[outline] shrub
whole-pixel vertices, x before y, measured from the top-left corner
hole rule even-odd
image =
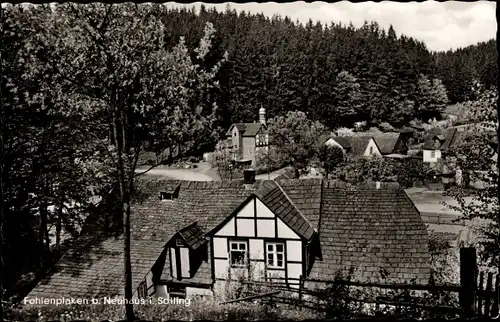
[[[197,163],[199,160],[200,159],[194,156],[190,156],[189,158],[188,156],[187,162],[193,163]]]
[[[384,123],[380,123],[379,126],[380,129],[385,132],[393,132],[397,130],[390,124],[386,122],[382,122]]]

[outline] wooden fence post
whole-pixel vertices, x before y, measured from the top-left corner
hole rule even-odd
[[[465,248],[460,248],[460,279],[461,289],[459,297],[460,306],[462,310],[463,317],[472,317],[475,313],[476,292],[477,286],[477,270],[476,253],[476,249],[472,247]]]
[[[496,294],[494,296],[493,293],[492,287],[493,279],[493,273],[489,272],[487,277],[486,292],[486,298],[484,304],[484,315],[488,317],[490,316],[492,300]]]
[[[500,295],[499,291],[500,285],[500,275],[497,274],[495,280],[494,288],[493,292],[494,298],[493,296],[493,301],[491,314],[494,318],[495,317],[499,314],[499,299]]]

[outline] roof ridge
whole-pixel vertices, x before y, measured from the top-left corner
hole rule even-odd
[[[316,229],[314,229],[311,223],[304,215],[300,210],[290,198],[286,193],[279,183],[274,180],[271,180],[275,182],[277,186],[283,194],[291,204],[302,217],[313,230],[316,231]],[[298,180],[300,180],[299,178]]]

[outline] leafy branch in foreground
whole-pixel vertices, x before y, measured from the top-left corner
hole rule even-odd
[[[96,121],[101,125],[101,131],[96,131],[94,135],[99,135],[104,127],[108,134],[103,143],[109,150],[100,157],[110,160],[112,172],[119,190],[124,237],[124,267],[125,299],[131,299],[133,294],[131,270],[130,204],[134,188],[135,170],[140,153],[147,147],[155,152],[169,150],[170,161],[197,150],[197,138],[212,135],[217,107],[210,93],[217,85],[214,79],[224,60],[218,61],[209,68],[203,68],[204,59],[211,49],[211,43],[215,31],[211,23],[207,23],[198,47],[192,57],[183,39],[170,51],[166,45],[164,27],[161,17],[166,9],[162,5],[110,4],[59,4],[40,23],[42,27],[39,33],[33,37],[33,47],[50,54],[35,56],[39,64],[51,66],[55,74],[52,91],[58,103],[66,106],[67,114],[80,116],[84,124],[92,120],[84,115],[100,115]],[[134,316],[132,304],[127,304],[126,309],[127,320],[132,320]]]

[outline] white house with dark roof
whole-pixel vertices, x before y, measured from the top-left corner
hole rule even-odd
[[[238,276],[253,273],[251,277],[266,280],[284,278],[290,287],[298,287],[298,279],[302,278],[307,288],[315,285],[307,279],[333,280],[337,273],[355,272],[351,280],[366,281],[384,275],[387,282],[409,283],[413,280],[425,284],[430,276],[430,256],[428,250],[428,233],[418,211],[406,194],[397,184],[384,183],[349,186],[343,183],[318,179],[280,179],[255,181],[251,175],[244,180],[201,182],[174,181],[155,179],[140,181],[131,213],[131,252],[133,285],[136,297],[189,297],[195,295],[210,295],[222,285]],[[58,262],[45,279],[32,290],[27,297],[94,297],[123,295],[123,238],[104,234],[102,224],[97,224],[85,231],[72,249]]]
[[[350,156],[356,159],[361,158],[372,157],[377,156],[381,158],[382,154],[376,142],[372,136],[366,135],[349,135],[344,136],[324,136],[320,138],[320,144],[325,145],[335,145],[341,147],[346,155]]]
[[[266,123],[266,116],[265,109],[261,108],[259,111],[259,123],[233,123],[226,134],[227,139],[226,141],[233,155],[234,160],[245,163],[250,163],[255,166],[256,165],[257,155],[260,150],[267,150],[269,143],[268,131]]]

